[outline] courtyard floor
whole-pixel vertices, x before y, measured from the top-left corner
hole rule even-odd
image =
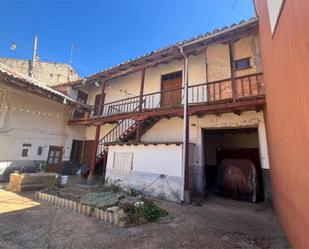
[[[62,248],[82,249],[109,248],[115,249],[130,248],[188,248],[192,249],[205,248],[215,249],[220,248],[234,249],[238,248],[247,249],[263,248],[281,249],[290,248],[278,224],[273,209],[265,204],[253,204],[211,196],[206,200],[187,205],[183,205],[162,201],[157,204],[168,210],[169,215],[155,223],[150,223],[139,226],[126,228],[116,227],[91,217],[87,217],[76,213],[38,201],[33,198],[34,194],[30,193],[23,195],[12,193],[0,188],[0,248],[21,248],[25,249]]]

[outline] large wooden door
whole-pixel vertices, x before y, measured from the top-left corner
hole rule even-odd
[[[89,166],[90,166],[92,154],[94,147],[94,140],[87,140],[89,141],[85,141],[84,146],[84,150],[83,155],[82,164]]]
[[[62,159],[63,151],[63,147],[59,146],[50,146],[49,149],[48,157],[47,161],[46,170],[48,172],[61,173]]]
[[[73,140],[72,144],[72,148],[71,152],[70,161],[74,163],[81,163],[82,158],[83,154],[83,148],[84,142],[79,140]]]
[[[95,116],[99,115],[100,104],[101,94],[99,94],[95,96],[95,101],[94,110],[94,114]],[[105,98],[105,94],[106,95],[104,92],[103,98]],[[101,112],[100,115],[102,114]],[[102,111],[103,113],[103,110]]]
[[[77,101],[81,103],[86,104],[88,99],[88,94],[80,90],[78,90],[77,99]],[[85,112],[77,109],[74,112],[74,119],[84,118],[85,116]]]
[[[182,71],[179,71],[171,73],[163,75],[162,74],[161,83],[162,94],[161,97],[161,106],[165,107],[181,105],[182,101]]]

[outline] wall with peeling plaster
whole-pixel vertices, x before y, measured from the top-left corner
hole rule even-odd
[[[17,163],[20,166],[25,166],[32,165],[34,161],[46,161],[48,154],[49,146],[64,146],[64,151],[63,160],[69,160],[71,149],[73,139],[77,139],[84,140],[85,128],[81,126],[66,126],[70,111],[67,106],[45,98],[10,87],[0,82],[0,89],[5,90],[6,94],[0,113],[0,176],[7,166],[12,166]],[[23,144],[31,144],[28,157],[21,157]],[[37,155],[38,145],[43,147],[42,155]]]
[[[231,74],[228,44],[217,43],[208,46],[205,52],[195,55],[189,56],[189,69],[188,73],[189,81],[189,85],[201,84],[207,82],[230,78]],[[105,103],[127,98],[132,97],[139,96],[140,90],[141,72],[137,72],[114,79],[109,80],[105,91],[106,92]],[[240,76],[253,73],[261,72],[261,66],[257,35],[253,34],[239,39],[234,43],[233,48],[235,55],[235,59],[250,57],[251,68],[245,69],[235,72],[235,76]],[[161,76],[164,74],[183,70],[184,60],[176,60],[166,64],[159,64],[159,66],[147,68],[145,73],[144,94],[157,92],[161,90]],[[93,85],[91,86],[83,86],[79,88],[89,94],[88,101],[88,105],[94,105],[95,101],[95,96],[101,93],[101,88]]]
[[[162,199],[179,202],[183,199],[183,184],[182,180],[183,178],[182,149],[183,149],[182,145],[171,144],[167,145],[162,144],[154,145],[145,145],[142,144],[138,145],[119,145],[109,146],[109,150],[106,175],[111,180],[119,181],[120,185],[126,188],[133,188]],[[133,158],[132,165],[132,170],[126,173],[115,170],[115,157],[118,153],[131,153]],[[191,151],[195,146],[191,143],[190,147]],[[193,165],[192,161],[189,165]]]

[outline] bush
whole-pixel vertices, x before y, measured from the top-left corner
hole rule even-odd
[[[125,210],[126,214],[130,217],[131,221],[135,223],[144,223],[145,220],[150,222],[155,221],[160,218],[165,216],[169,214],[168,213],[167,211],[159,207],[152,201],[146,198],[141,198],[141,200],[131,205]]]
[[[115,193],[119,192],[123,192],[123,190],[119,184],[118,181],[113,181],[108,178],[107,178],[101,182],[98,187],[98,190],[104,192],[115,192]]]
[[[43,185],[44,189],[49,191],[50,190],[56,189],[55,188],[57,185],[57,179],[55,178],[46,178],[44,179],[43,180]]]

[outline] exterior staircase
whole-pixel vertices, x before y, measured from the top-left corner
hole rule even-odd
[[[130,119],[125,119],[120,122],[108,133],[98,142],[97,146],[96,169],[102,167],[103,171],[102,174],[105,175],[105,169],[107,160],[108,152],[108,143],[122,142],[135,141],[138,127],[138,122]],[[148,117],[140,121],[141,123],[141,136],[154,125],[159,119],[155,117]],[[83,175],[86,176],[89,172],[89,168]]]

